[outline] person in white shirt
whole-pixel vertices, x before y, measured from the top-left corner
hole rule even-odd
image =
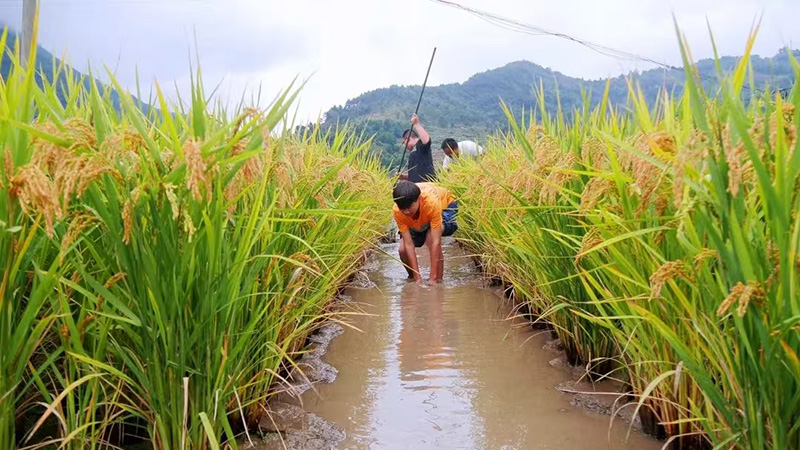
[[[476,157],[483,154],[483,148],[474,142],[468,140],[456,142],[453,138],[447,138],[442,143],[441,147],[445,154],[445,157],[443,163],[443,169],[447,170],[452,163],[458,158],[462,156]]]

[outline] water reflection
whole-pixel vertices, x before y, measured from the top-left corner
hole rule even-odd
[[[445,283],[435,287],[407,283],[401,263],[385,255],[380,258],[380,270],[369,275],[378,287],[368,290],[354,290],[348,293],[372,316],[355,318],[354,323],[363,333],[349,329],[333,343],[325,359],[339,369],[339,378],[332,384],[318,387],[319,396],[313,393],[305,394],[310,411],[336,423],[346,431],[347,439],[339,448],[355,448],[568,449],[658,449],[661,445],[635,433],[628,444],[624,443],[625,427],[616,426],[609,441],[608,418],[572,408],[567,397],[552,388],[566,377],[564,373],[547,365],[553,355],[541,349],[545,336],[532,336],[530,329],[512,329],[504,319],[509,311],[492,292],[480,287],[475,274],[465,270],[470,262],[454,245],[445,246]],[[396,255],[396,249],[386,248],[387,253]]]
[[[408,285],[402,290],[399,300],[401,315],[401,328],[397,346],[397,355],[401,393],[398,403],[411,406],[408,432],[413,434],[415,442],[440,448],[480,448],[480,439],[483,434],[482,420],[473,407],[474,384],[463,370],[463,363],[457,359],[456,347],[458,343],[459,320],[447,300],[448,289],[443,286],[430,286]]]

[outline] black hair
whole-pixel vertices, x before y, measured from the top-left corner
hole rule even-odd
[[[451,148],[449,149],[454,150],[458,149],[458,145],[456,141],[452,138],[448,138],[443,141],[441,145],[441,149],[443,150],[446,148]]]
[[[419,137],[416,131],[414,130],[407,129],[403,131],[402,138],[405,139],[407,135],[411,132],[413,137]]]
[[[404,180],[398,181],[393,190],[393,197],[396,204],[401,210],[409,208],[412,204],[418,200],[421,192],[419,187],[415,183]]]

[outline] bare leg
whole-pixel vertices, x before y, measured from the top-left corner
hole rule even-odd
[[[414,273],[410,267],[410,260],[402,241],[401,242],[399,248],[399,255],[402,262],[408,274],[408,279],[414,279]]]

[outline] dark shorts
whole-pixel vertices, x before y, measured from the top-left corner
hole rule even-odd
[[[456,217],[458,209],[458,202],[456,201],[448,205],[447,209],[443,210],[442,214],[443,224],[443,236],[451,236],[457,231],[458,227],[456,220]],[[410,229],[410,233],[415,246],[418,248],[424,246],[428,234],[430,230],[429,226],[425,231],[419,232]]]

